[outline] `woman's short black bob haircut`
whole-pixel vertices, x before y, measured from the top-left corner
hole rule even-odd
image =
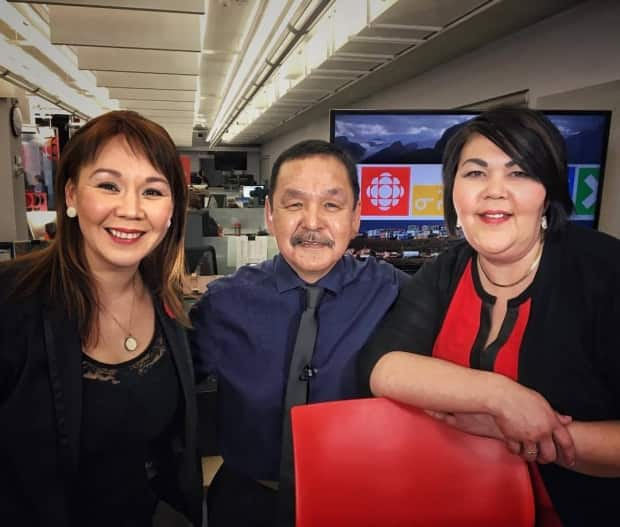
[[[523,169],[530,177],[542,183],[546,191],[546,214],[548,226],[547,234],[551,234],[561,229],[567,222],[573,207],[568,188],[567,167],[564,140],[559,131],[543,113],[531,109],[505,107],[487,111],[469,121],[448,141],[443,154],[444,216],[450,233],[455,234],[457,216],[452,197],[455,178],[458,167],[462,149],[474,134],[480,134],[495,144]]]

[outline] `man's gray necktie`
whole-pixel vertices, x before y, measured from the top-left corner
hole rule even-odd
[[[289,369],[284,406],[280,471],[279,505],[278,512],[278,525],[282,527],[294,525],[294,478],[292,440],[290,410],[293,406],[306,404],[308,400],[309,381],[317,372],[311,365],[318,327],[316,316],[316,311],[325,289],[315,286],[305,286],[306,306],[301,317]]]

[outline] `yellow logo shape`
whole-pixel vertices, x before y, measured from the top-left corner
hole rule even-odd
[[[412,193],[411,212],[412,216],[436,216],[443,217],[443,185],[414,185]]]

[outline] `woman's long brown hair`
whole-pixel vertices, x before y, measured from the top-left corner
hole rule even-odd
[[[122,137],[134,153],[145,157],[169,182],[174,207],[171,225],[162,241],[140,264],[141,275],[146,286],[177,320],[188,327],[189,320],[184,310],[182,300],[182,278],[184,270],[184,234],[188,194],[182,166],[173,141],[161,126],[132,111],[112,111],[90,121],[77,131],[62,151],[55,180],[57,223],[56,237],[49,247],[19,259],[26,264],[20,267],[12,292],[13,297],[48,291],[51,301],[64,307],[69,317],[76,322],[83,345],[97,342],[99,334],[97,311],[98,301],[94,282],[85,257],[82,234],[77,220],[66,217],[65,186],[70,181],[77,186],[80,168],[94,161],[111,138]]]

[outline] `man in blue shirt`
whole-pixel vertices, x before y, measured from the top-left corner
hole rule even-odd
[[[304,309],[304,285],[315,284],[325,289],[316,314],[318,329],[312,362],[313,375],[308,382],[308,402],[316,402],[358,397],[356,358],[359,351],[396,298],[400,286],[408,277],[390,265],[371,259],[361,262],[345,254],[350,241],[358,232],[360,221],[359,185],[355,165],[339,147],[323,141],[309,140],[295,145],[279,156],[273,167],[265,213],[267,226],[276,239],[280,254],[260,265],[242,267],[234,275],[214,281],[190,313],[194,329],[190,336],[197,375],[215,374],[218,378],[217,411],[218,442],[224,461],[208,492],[209,527],[272,526],[275,522],[284,402],[289,367],[301,314]]]

